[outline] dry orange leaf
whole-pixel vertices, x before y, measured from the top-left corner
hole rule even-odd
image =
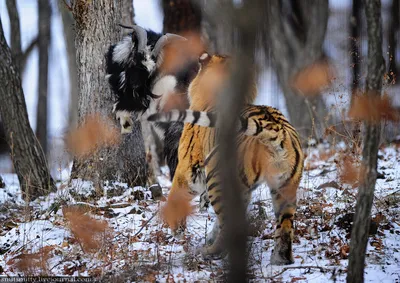
[[[183,32],[180,34],[188,40],[186,41],[176,41],[169,44],[165,46],[164,51],[163,62],[160,68],[165,72],[169,72],[177,70],[183,66],[188,60],[190,58],[197,60],[198,56],[205,50],[205,46],[202,39],[200,34],[195,32],[187,31],[189,32]]]
[[[357,95],[354,99],[353,104],[349,112],[349,117],[370,122],[379,122],[382,120],[399,121],[399,111],[395,109],[392,105],[390,98],[386,95],[381,96],[375,95]]]
[[[34,253],[23,253],[13,258],[12,260],[15,267],[26,275],[35,275],[48,274],[49,270],[47,261],[50,259],[50,255],[56,246],[52,245],[50,246],[46,246],[41,248],[38,252]]]
[[[168,197],[167,202],[162,208],[161,212],[161,216],[164,221],[168,224],[173,231],[177,230],[181,226],[185,226],[186,222],[186,218],[194,211],[190,203],[192,198],[190,194],[184,191],[178,191],[171,191]]]
[[[63,207],[63,213],[68,222],[68,226],[75,237],[81,245],[85,252],[93,252],[97,251],[100,247],[108,229],[108,225],[106,221],[97,220],[88,215],[84,214],[86,210],[73,207]]]
[[[322,89],[328,87],[331,83],[334,77],[334,72],[332,66],[326,61],[319,61],[315,63],[304,68],[295,75],[292,81],[292,87],[298,90],[302,94],[307,96],[311,96],[318,95]]]
[[[353,156],[349,155],[341,155],[338,166],[338,173],[340,181],[347,184],[354,185],[358,182],[359,178],[360,170],[357,160]]]
[[[66,144],[68,149],[74,156],[79,157],[83,157],[90,154],[94,153],[101,148],[115,145],[119,143],[120,139],[120,132],[117,128],[113,126],[113,122],[109,119],[98,114],[93,114],[95,115],[90,115],[85,118],[83,123],[77,128],[69,132],[66,137]]]

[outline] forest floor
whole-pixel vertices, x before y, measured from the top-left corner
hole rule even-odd
[[[184,236],[179,239],[172,236],[170,231],[159,219],[158,212],[165,198],[153,201],[151,190],[139,187],[131,188],[119,183],[109,184],[100,190],[93,187],[91,183],[78,180],[69,181],[64,172],[59,172],[63,180],[58,183],[58,191],[27,204],[22,200],[17,177],[13,174],[0,174],[4,181],[0,189],[0,276],[33,275],[68,276],[93,276],[105,278],[104,281],[130,282],[168,282],[219,281],[225,277],[226,260],[205,261],[195,253],[196,248],[204,243],[206,233],[210,231],[215,215],[211,208],[203,212],[197,210],[189,218]],[[253,200],[248,208],[251,227],[251,235],[248,240],[249,254],[249,276],[253,281],[282,282],[345,282],[350,239],[350,233],[357,192],[356,168],[357,160],[351,159],[342,146],[320,145],[307,150],[306,167],[298,193],[298,205],[294,246],[295,264],[287,266],[274,266],[269,263],[273,242],[274,221],[268,188],[262,185],[253,194]],[[380,148],[378,166],[379,178],[377,182],[365,273],[365,282],[400,282],[400,143],[393,143]],[[160,184],[166,197],[170,184],[167,174],[159,177]]]

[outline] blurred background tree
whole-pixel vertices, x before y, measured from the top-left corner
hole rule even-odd
[[[29,124],[24,95],[21,84],[20,73],[20,68],[14,64],[11,51],[7,44],[0,19],[0,99],[3,103],[0,103],[0,113],[4,125],[6,140],[11,149],[11,155],[13,162],[21,187],[25,199],[29,201],[55,190],[55,186],[52,178],[50,175],[48,166],[45,155]]]

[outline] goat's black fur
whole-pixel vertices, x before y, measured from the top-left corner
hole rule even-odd
[[[158,67],[161,65],[162,55],[155,59],[151,54],[151,52],[162,35],[147,29],[147,45],[145,50],[141,52],[138,51],[138,39],[134,33],[130,34],[121,41],[111,46],[106,55],[106,70],[109,83],[116,98],[116,102],[114,105],[114,111],[139,112],[145,112],[150,106],[154,99],[160,98],[152,93],[153,88],[155,84],[159,79],[168,75],[174,76],[177,82],[175,88],[176,93],[186,93],[189,85],[191,81],[197,73],[198,61],[190,60],[181,68],[173,73],[161,73]],[[183,123],[173,123],[161,128],[161,131],[164,135],[164,153],[173,178],[178,160],[178,146],[183,127]]]

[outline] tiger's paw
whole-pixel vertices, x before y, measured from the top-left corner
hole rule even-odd
[[[275,242],[275,246],[271,256],[271,264],[276,265],[284,265],[293,264],[294,262],[292,248],[293,231],[292,224],[290,219],[285,219],[279,227],[276,232]]]
[[[271,264],[274,265],[286,265],[293,264],[294,262],[293,256],[291,252],[292,251],[287,251],[279,250],[276,248],[272,251],[271,260]]]

